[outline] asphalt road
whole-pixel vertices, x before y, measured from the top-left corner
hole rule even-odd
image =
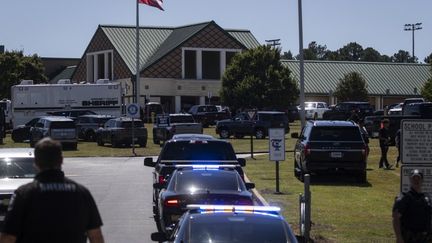
[[[98,206],[104,224],[102,229],[106,242],[112,243],[137,242],[152,242],[150,238],[150,234],[157,231],[152,215],[152,172],[153,168],[143,166],[143,157],[98,158],[97,156],[90,158],[65,158],[63,168],[67,176],[89,188]]]

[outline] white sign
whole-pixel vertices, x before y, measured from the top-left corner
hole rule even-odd
[[[128,104],[126,109],[127,113],[127,116],[132,118],[136,118],[139,119],[140,117],[140,108],[139,104],[133,103],[132,104]]]
[[[425,164],[432,163],[432,120],[425,120],[402,120],[401,125],[401,157],[402,163],[407,164]]]
[[[168,115],[157,115],[156,119],[156,123],[158,127],[168,127],[170,124],[170,116]]]
[[[423,192],[428,192],[426,193],[432,194],[432,165],[402,165],[401,170],[401,192],[405,192],[409,191],[410,187],[410,174],[413,169],[418,169],[423,175],[423,186],[422,188]]]
[[[283,128],[271,128],[267,131],[269,131],[269,153],[270,161],[284,161],[285,159],[285,129]]]

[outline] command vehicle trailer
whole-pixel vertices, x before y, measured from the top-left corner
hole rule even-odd
[[[47,115],[47,112],[74,109],[90,110],[100,114],[112,115],[119,117],[122,113],[121,104],[122,106],[122,91],[121,84],[117,82],[113,82],[90,84],[33,84],[29,80],[18,85],[12,86],[11,90],[12,114],[13,126],[23,125],[34,117]]]

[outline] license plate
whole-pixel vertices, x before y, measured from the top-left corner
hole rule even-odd
[[[331,152],[330,157],[333,158],[342,158],[342,152]]]

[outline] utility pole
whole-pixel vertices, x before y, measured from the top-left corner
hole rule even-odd
[[[412,31],[412,49],[413,61],[415,58],[415,51],[414,53],[415,47],[415,40],[414,33],[417,29],[418,30],[422,29],[421,25],[423,24],[421,23],[416,23],[414,24],[405,24],[404,27],[404,31]]]
[[[268,45],[273,47],[274,48],[277,46],[281,45],[280,40],[281,39],[273,39],[269,40],[265,40],[268,44]]]

